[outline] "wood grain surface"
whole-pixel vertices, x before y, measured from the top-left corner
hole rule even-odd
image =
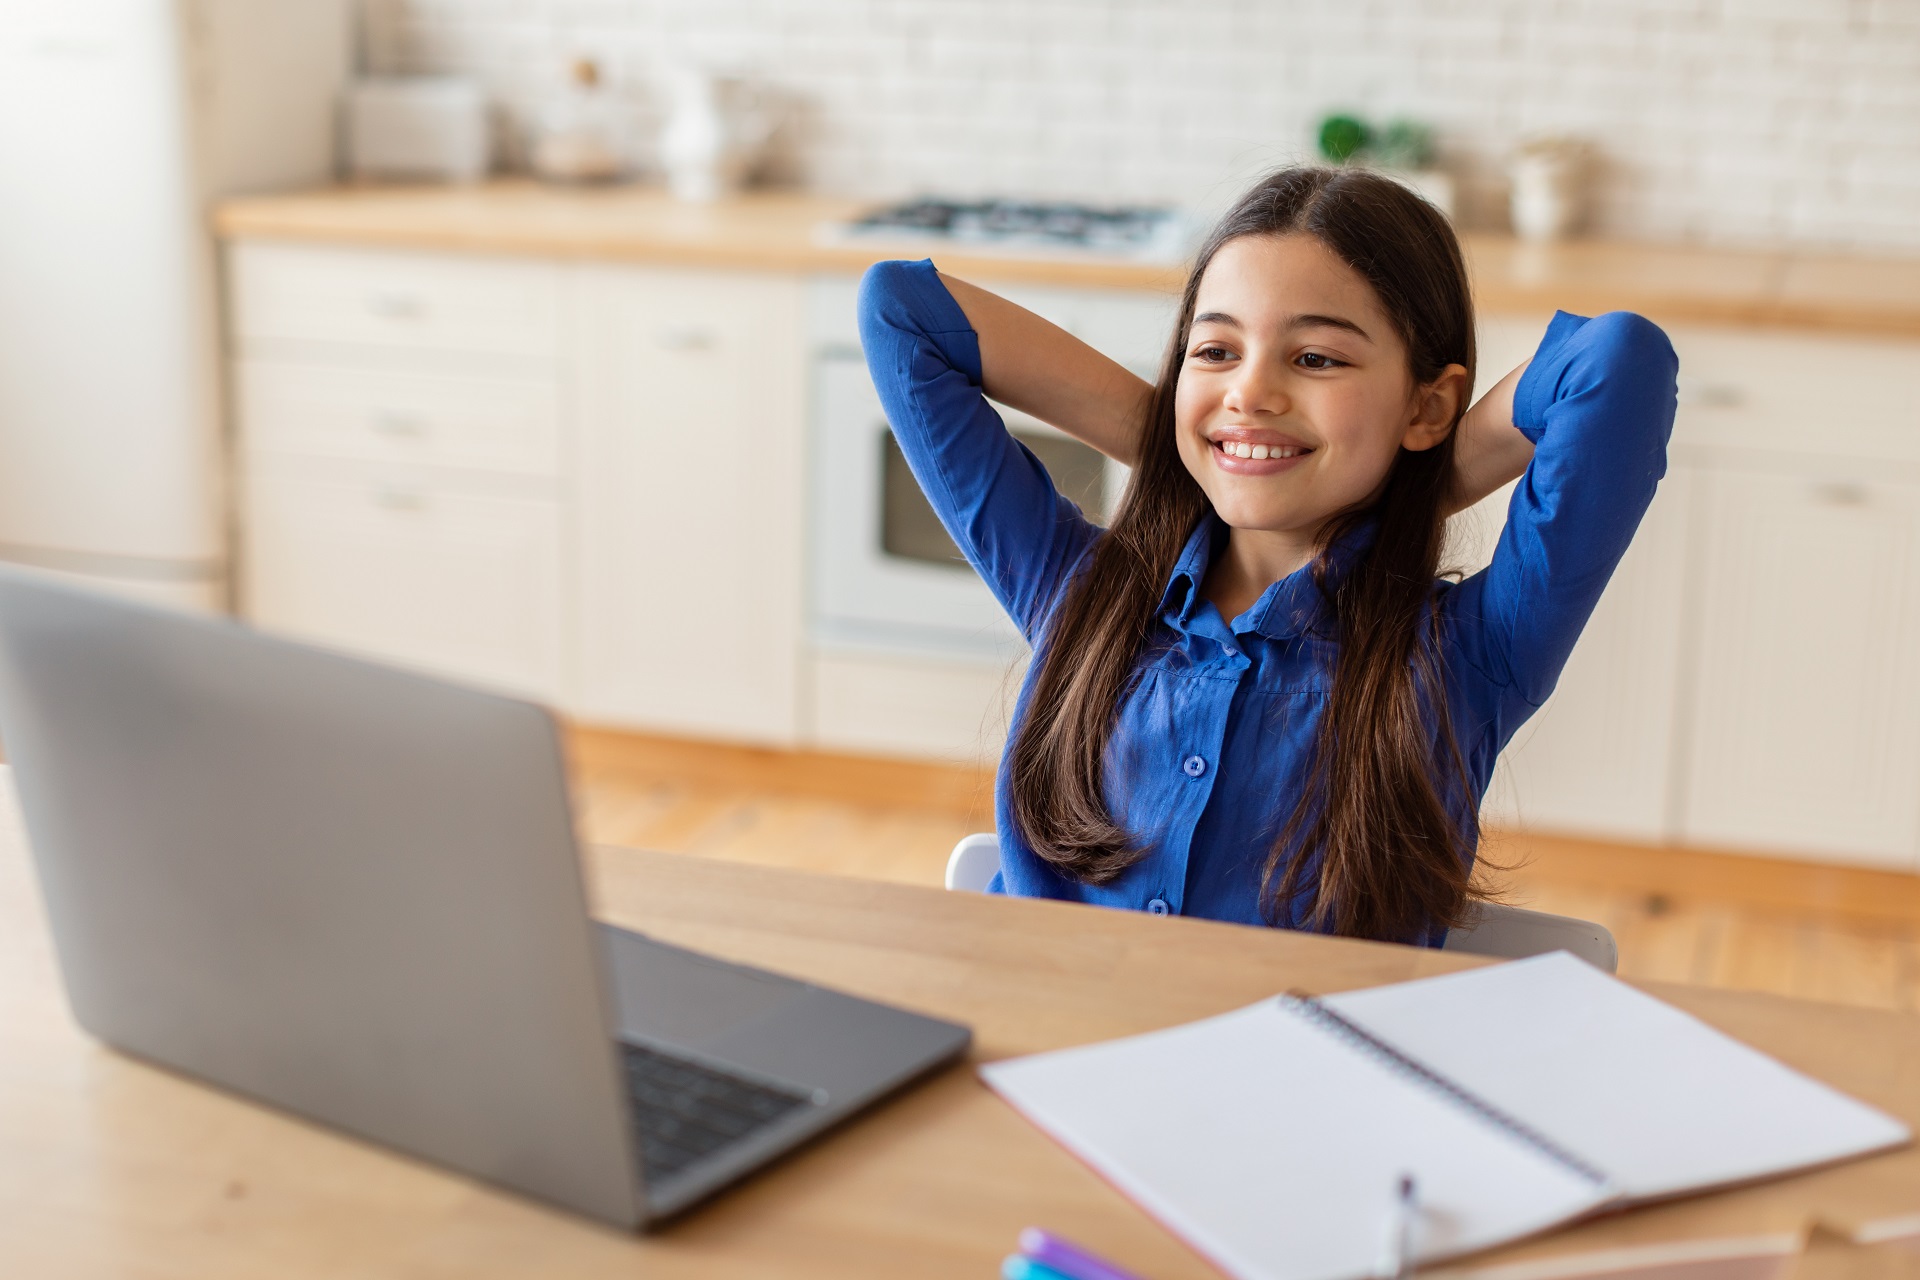
[[[0,1013],[7,1031],[0,1063],[0,1275],[44,1278],[406,1277],[608,1276],[987,1277],[1025,1224],[1045,1224],[1163,1280],[1214,1275],[1206,1264],[993,1097],[966,1066],[953,1068],[760,1175],[708,1208],[651,1238],[628,1237],[227,1096],[102,1048],[69,1022],[22,839],[9,809],[0,815]],[[598,847],[587,856],[596,914],[671,941],[973,1024],[976,1061],[1140,1031],[1222,1011],[1293,986],[1325,992],[1455,970],[1478,962],[1435,952],[1044,902],[1009,900],[690,857]],[[1509,1276],[1578,1274],[1568,1258],[1765,1237],[1797,1241],[1817,1225],[1846,1238],[1920,1208],[1920,1155],[1908,1150],[1772,1183],[1590,1223],[1455,1267]],[[1920,1123],[1920,1020],[1913,1016],[1682,987],[1653,987],[1660,996],[1863,1098]]]

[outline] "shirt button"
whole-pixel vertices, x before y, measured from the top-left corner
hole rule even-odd
[[[1231,657],[1239,657],[1239,650],[1230,645],[1225,647],[1224,651],[1225,655]]]
[[[1157,916],[1164,916],[1169,914],[1171,909],[1168,903],[1160,898],[1154,898],[1147,903],[1147,913]]]
[[[1194,755],[1187,758],[1184,762],[1182,768],[1189,777],[1198,778],[1205,773],[1207,766],[1206,761],[1198,755]]]

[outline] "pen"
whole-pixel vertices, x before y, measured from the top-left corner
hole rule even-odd
[[[1076,1280],[1076,1278],[1023,1255],[1013,1254],[1003,1260],[1001,1271],[1002,1280]]]
[[[1404,1173],[1399,1178],[1394,1199],[1388,1216],[1380,1275],[1391,1280],[1407,1280],[1412,1270],[1412,1252],[1411,1237],[1417,1209],[1417,1187],[1412,1174]]]
[[[1020,1233],[1020,1247],[1026,1258],[1069,1280],[1140,1280],[1136,1276],[1040,1228],[1028,1227]],[[1052,1280],[1050,1276],[1040,1275],[1034,1280]]]

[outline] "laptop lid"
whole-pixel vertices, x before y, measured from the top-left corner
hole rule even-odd
[[[0,568],[0,742],[13,769],[71,1007],[80,1025],[112,1046],[314,1120],[619,1225],[637,1224],[642,1196],[604,987],[602,944],[587,915],[556,728],[544,709],[259,635],[232,622],[175,614],[55,584],[24,571]]]

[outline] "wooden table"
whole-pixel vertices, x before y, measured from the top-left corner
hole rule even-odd
[[[833,1277],[989,1277],[1023,1225],[1046,1224],[1163,1280],[1215,1275],[1204,1263],[988,1093],[969,1068],[955,1068],[795,1156],[654,1238],[629,1237],[231,1098],[100,1048],[69,1021],[11,800],[0,780],[0,1276],[306,1280],[311,1277]],[[1131,1033],[1222,1011],[1293,986],[1326,992],[1456,970],[1477,961],[1433,952],[1041,902],[989,898],[602,848],[589,857],[599,914],[676,942],[972,1023],[981,1060]],[[1862,1250],[1848,1240],[1920,1235],[1920,1153],[1909,1150],[1770,1184],[1599,1221],[1472,1261],[1510,1280],[1593,1271],[1597,1260],[1767,1255],[1775,1275],[1816,1223],[1820,1277],[1891,1275],[1912,1255],[1885,1244]],[[1658,994],[1796,1065],[1920,1125],[1920,1018],[1693,988],[1663,987]]]

